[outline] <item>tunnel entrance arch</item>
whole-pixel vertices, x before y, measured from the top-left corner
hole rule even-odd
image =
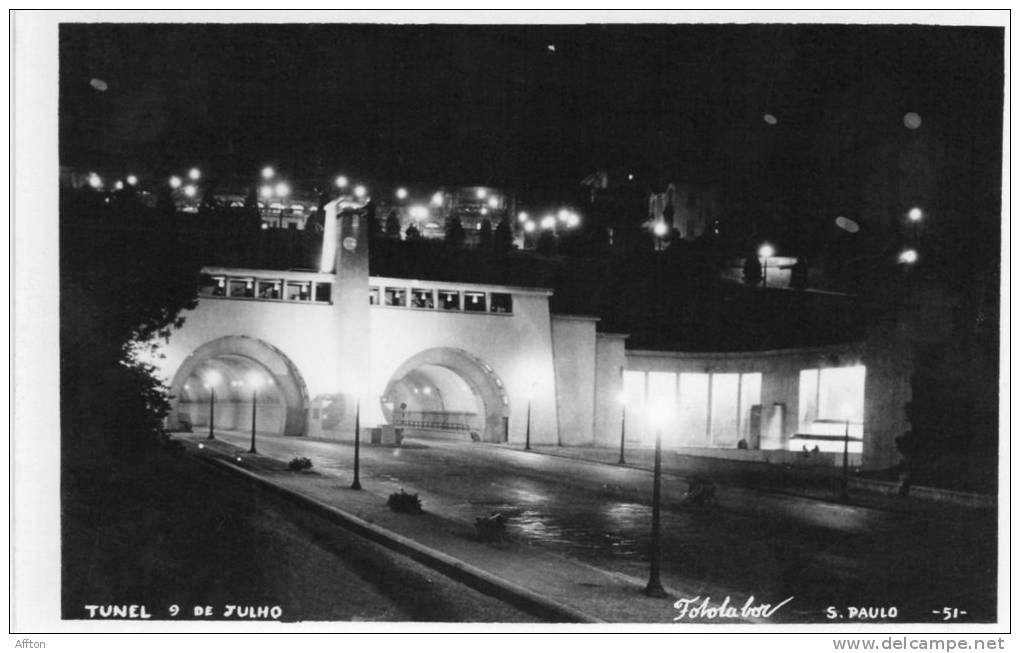
[[[209,401],[215,399],[214,419],[216,428],[251,429],[253,393],[256,407],[257,431],[277,435],[300,436],[305,434],[308,397],[306,385],[297,368],[290,359],[277,348],[261,340],[245,336],[226,336],[204,344],[189,355],[177,370],[170,385],[173,407],[168,421],[171,429],[205,428],[209,423]],[[216,382],[210,385],[210,378]]]
[[[382,411],[387,421],[413,434],[426,435],[458,435],[466,439],[474,433],[481,441],[502,443],[506,441],[510,405],[505,386],[490,364],[464,350],[444,347],[425,350],[412,357],[399,366],[391,376],[381,400]]]

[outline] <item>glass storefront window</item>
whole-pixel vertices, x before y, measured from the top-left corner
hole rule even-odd
[[[679,411],[680,429],[683,443],[697,446],[707,444],[708,430],[708,403],[709,375],[697,373],[680,373],[679,378]]]
[[[664,445],[677,445],[681,440],[678,432],[679,422],[677,412],[677,377],[676,373],[660,372],[648,372],[648,413],[657,412],[661,414],[650,415],[653,419],[648,430],[653,432],[655,428],[660,428]],[[648,433],[648,442],[653,444],[655,433]]]
[[[647,410],[645,398],[646,385],[645,372],[626,370],[623,373],[623,389],[626,403],[627,417],[625,438],[629,441],[645,441],[645,426]]]
[[[711,381],[711,441],[714,445],[724,447],[736,447],[738,430],[738,408],[739,374],[712,374]]]
[[[440,307],[444,310],[460,310],[460,295],[459,291],[441,290],[439,291],[440,299]]]
[[[491,312],[496,313],[503,313],[508,314],[513,312],[513,298],[511,294],[507,293],[493,293],[490,295],[491,307]]]
[[[740,438],[745,440],[751,448],[757,448],[761,434],[757,432],[752,433],[751,424],[752,407],[761,404],[761,395],[762,373],[757,373],[741,374],[739,425],[740,429]]]
[[[472,312],[486,312],[486,298],[485,293],[477,292],[464,292],[464,310]]]
[[[385,306],[406,306],[407,291],[403,288],[399,288],[387,287],[385,290]]]
[[[411,293],[411,306],[415,308],[432,309],[434,306],[433,291],[430,289],[413,289]]]

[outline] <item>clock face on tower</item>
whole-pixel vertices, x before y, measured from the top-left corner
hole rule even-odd
[[[342,240],[342,245],[344,249],[351,252],[355,251],[357,246],[357,242],[355,238],[351,237],[347,237]]]

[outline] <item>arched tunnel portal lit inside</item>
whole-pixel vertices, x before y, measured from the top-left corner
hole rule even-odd
[[[290,361],[272,346],[255,339],[231,336],[208,343],[194,352],[181,366],[172,382],[171,391],[175,399],[175,406],[171,416],[171,428],[201,431],[208,430],[211,417],[214,429],[251,431],[253,418],[256,432],[273,435],[303,435],[304,415],[307,402],[304,385]]]
[[[383,413],[388,422],[404,429],[405,435],[421,437],[454,437],[466,439],[474,437],[487,442],[506,442],[509,404],[503,383],[487,363],[461,350],[446,348],[437,348],[422,352],[405,362],[391,377],[382,400]]]

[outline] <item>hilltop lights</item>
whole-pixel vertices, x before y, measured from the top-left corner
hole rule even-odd
[[[201,171],[197,168],[190,168],[188,175],[191,180],[195,181],[199,180],[201,176]]]
[[[176,189],[180,188],[182,184],[181,178],[177,176],[171,176],[168,181],[171,188]]]
[[[413,205],[408,210],[410,217],[416,221],[420,221],[428,219],[430,214],[429,209],[423,205]]]
[[[267,180],[272,178],[275,173],[274,169],[270,166],[265,166],[261,171],[262,178]]]
[[[517,219],[518,217],[518,222],[523,224],[524,223],[528,222],[529,217],[527,212],[522,211],[518,214]]]
[[[364,199],[367,195],[367,190],[364,185],[359,185],[354,188],[354,195],[359,199]]]
[[[95,172],[90,172],[88,178],[88,183],[92,188],[97,189],[102,188],[103,184],[101,177]]]
[[[335,185],[340,189],[345,189],[348,185],[348,178],[343,175],[338,175],[335,180]]]
[[[438,191],[434,193],[431,199],[431,204],[437,207],[442,206],[444,200],[442,192]]]
[[[548,214],[542,218],[540,224],[542,228],[547,230],[555,228],[556,222],[556,218],[552,214]]]
[[[397,199],[402,200],[406,199],[408,195],[408,192],[406,188],[401,187],[395,191],[395,195]]]

